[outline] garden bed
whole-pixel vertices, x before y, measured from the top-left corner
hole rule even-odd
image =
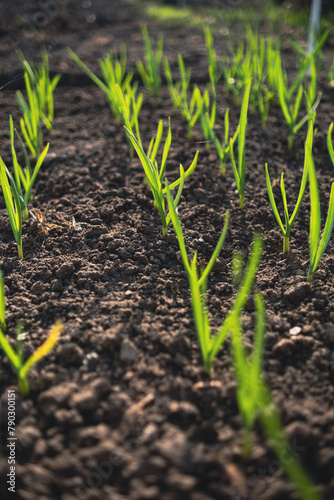
[[[19,62],[12,45],[22,48],[27,58],[38,57],[40,43],[49,50],[51,70],[63,74],[55,93],[55,128],[47,137],[51,147],[34,189],[33,209],[41,210],[42,224],[32,219],[23,224],[24,261],[19,259],[2,197],[1,201],[0,265],[5,283],[8,333],[14,339],[19,321],[27,335],[23,348],[26,356],[39,346],[56,319],[64,321],[63,335],[52,353],[30,372],[31,394],[22,401],[8,360],[0,352],[1,436],[1,498],[13,498],[5,479],[8,469],[6,442],[8,389],[16,389],[16,497],[23,500],[82,499],[237,500],[292,500],[299,497],[281,469],[284,456],[276,458],[258,425],[252,435],[251,457],[242,458],[243,422],[238,410],[229,339],[215,360],[211,377],[204,373],[191,306],[189,286],[173,228],[162,238],[160,215],[154,210],[150,189],[143,181],[143,170],[136,156],[131,161],[124,131],[111,117],[103,93],[86,78],[64,50],[69,46],[96,72],[98,58],[125,42],[128,50],[128,68],[135,71],[135,61],[144,57],[139,18],[134,7],[117,6],[116,2],[96,1],[93,6],[62,5],[31,38],[13,21],[2,27],[1,84],[16,80],[0,91],[0,155],[10,165],[8,114],[17,125],[20,116],[14,90],[22,87]],[[293,452],[327,500],[334,498],[334,285],[334,246],[332,237],[311,284],[306,281],[309,259],[309,196],[305,197],[291,237],[290,253],[282,253],[282,237],[268,200],[264,166],[267,161],[273,181],[284,171],[287,195],[293,206],[298,194],[304,159],[305,126],[297,135],[293,151],[287,151],[287,129],[279,107],[272,105],[265,130],[257,113],[250,114],[247,127],[245,208],[241,211],[230,162],[224,178],[219,171],[219,161],[214,146],[208,151],[199,125],[195,129],[193,142],[186,141],[186,126],[178,111],[173,109],[166,86],[160,103],[140,87],[145,97],[139,120],[142,139],[147,146],[160,120],[171,118],[173,140],[166,175],[171,182],[178,174],[179,162],[188,167],[199,149],[199,164],[186,182],[178,210],[190,256],[197,249],[199,259],[209,260],[223,227],[226,210],[230,210],[229,232],[220,256],[220,265],[209,275],[208,304],[212,326],[216,331],[226,316],[233,299],[231,263],[233,253],[239,249],[248,257],[255,232],[262,233],[264,247],[255,287],[263,296],[266,307],[264,374],[280,414]],[[164,52],[175,70],[179,51],[192,71],[192,80],[203,87],[208,80],[205,47],[201,31],[148,26],[154,41],[160,31],[164,36]],[[318,84],[323,95],[316,116],[317,133],[313,148],[318,177],[323,222],[326,216],[334,172],[326,146],[326,133],[334,117],[334,89],[330,89],[322,72]],[[232,129],[238,124],[240,106],[220,90],[218,98],[218,118],[229,106]],[[249,300],[243,316],[247,346],[252,347],[254,327],[254,304]],[[295,54],[281,33],[287,71],[294,72]],[[227,49],[227,36],[214,36],[217,53]],[[21,15],[33,15],[34,9],[17,2]],[[290,334],[293,327],[301,327],[297,335]],[[279,182],[273,192],[279,195]]]

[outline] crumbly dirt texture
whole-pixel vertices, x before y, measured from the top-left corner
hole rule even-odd
[[[97,73],[99,58],[125,41],[128,51],[128,69],[136,72],[135,61],[144,57],[140,26],[143,21],[133,6],[114,1],[98,0],[91,2],[52,2],[58,7],[41,18],[42,2],[11,2],[3,11],[1,31],[1,86],[12,81],[0,93],[0,153],[6,164],[11,165],[8,118],[11,113],[17,127],[20,115],[14,92],[23,85],[16,47],[37,62],[41,43],[49,50],[51,71],[63,73],[55,94],[55,119],[53,132],[44,136],[51,146],[35,185],[32,209],[40,210],[43,220],[24,222],[23,241],[24,260],[19,261],[4,203],[0,198],[0,265],[5,283],[8,335],[14,345],[16,328],[21,321],[25,334],[24,353],[26,357],[43,342],[56,318],[65,322],[60,341],[50,355],[30,371],[31,394],[22,401],[10,363],[0,352],[1,438],[1,498],[35,499],[190,500],[292,500],[298,497],[258,425],[253,432],[251,457],[242,458],[243,422],[238,411],[230,345],[227,339],[216,359],[210,379],[204,373],[190,304],[190,292],[173,227],[163,239],[160,222],[138,158],[131,159],[123,129],[112,120],[104,95],[82,73],[65,51],[68,45]],[[208,305],[213,331],[217,330],[227,314],[234,295],[231,276],[232,253],[240,249],[247,259],[255,232],[261,232],[265,246],[255,286],[266,302],[264,373],[281,416],[292,451],[307,470],[326,500],[334,499],[334,287],[333,236],[311,285],[306,282],[308,263],[309,198],[307,193],[292,232],[289,254],[282,253],[282,236],[270,208],[265,183],[264,166],[267,161],[273,182],[284,172],[291,213],[298,195],[304,160],[305,128],[298,133],[293,151],[286,148],[287,130],[280,109],[273,105],[264,131],[258,113],[250,113],[247,131],[245,209],[240,211],[230,162],[224,178],[219,171],[219,162],[213,144],[208,151],[199,126],[195,128],[193,142],[187,141],[185,122],[173,108],[165,86],[161,103],[139,86],[145,97],[140,119],[141,139],[148,144],[160,119],[171,117],[173,140],[166,172],[170,181],[177,177],[180,162],[187,168],[199,149],[199,164],[186,183],[178,210],[190,257],[196,249],[200,259],[209,259],[222,229],[228,208],[231,222],[219,265],[208,281]],[[176,26],[166,29],[152,23],[149,27],[153,41],[163,32],[165,52],[175,72],[178,52],[183,54],[186,65],[192,68],[192,81],[203,87],[208,80],[205,47],[201,31]],[[323,72],[318,83],[323,95],[317,114],[314,153],[321,196],[322,221],[326,218],[333,170],[326,147],[326,132],[334,117],[334,89],[329,89]],[[16,389],[16,496],[7,490],[8,452],[6,446],[8,389]],[[217,132],[223,133],[223,113],[229,106],[232,131],[238,122],[240,109],[218,86]],[[254,330],[254,304],[250,299],[243,316],[246,342],[252,350]],[[286,40],[292,33],[283,31],[280,40],[289,77],[294,74],[296,57]],[[227,50],[228,37],[217,34],[214,41],[219,55]],[[333,48],[333,37],[328,38],[327,49]],[[293,327],[300,327],[298,335],[290,335]],[[273,190],[279,200],[279,182]]]

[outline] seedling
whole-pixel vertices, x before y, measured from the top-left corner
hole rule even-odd
[[[47,144],[43,151],[39,156],[36,163],[33,173],[26,149],[17,132],[15,128],[15,130],[20,140],[24,153],[26,165],[24,169],[19,165],[17,158],[14,142],[14,127],[11,115],[9,121],[10,125],[10,136],[12,159],[13,163],[14,175],[12,176],[6,167],[6,172],[8,177],[13,191],[15,190],[21,205],[22,217],[25,220],[29,218],[28,203],[31,199],[31,193],[35,180],[44,160],[49,148],[49,144]]]
[[[238,139],[238,166],[237,166],[234,158],[233,145],[234,145],[233,138],[230,138],[230,142],[229,153],[230,153],[233,170],[234,175],[239,195],[240,203],[240,208],[244,208],[244,200],[245,178],[246,163],[245,158],[245,145],[247,122],[247,116],[249,99],[251,84],[251,80],[249,80],[246,86],[243,98],[240,115],[239,123],[238,128],[239,128]]]
[[[258,108],[261,115],[262,127],[265,127],[269,109],[270,102],[274,95],[274,92],[270,85],[270,79],[272,76],[272,70],[274,50],[272,50],[273,40],[271,36],[267,41],[264,37],[259,36],[257,32],[253,32],[250,26],[246,27],[246,43],[240,43],[235,50],[231,44],[229,50],[230,54],[224,69],[225,81],[228,90],[233,92],[238,101],[241,92],[246,86],[249,79],[252,78],[252,85],[250,93],[250,105],[253,109]]]
[[[43,144],[43,140],[41,128],[41,114],[37,91],[32,87],[28,73],[29,72],[25,72],[24,77],[28,103],[24,98],[21,92],[17,90],[16,94],[18,103],[23,113],[23,116],[20,120],[21,131],[24,139],[32,155],[37,159],[39,155],[39,151]]]
[[[213,95],[215,100],[216,96],[216,85],[220,79],[223,73],[223,69],[218,68],[216,52],[214,48],[214,42],[212,34],[210,28],[206,25],[204,28],[204,37],[207,55],[208,63],[208,72],[210,80]]]
[[[290,235],[292,227],[297,216],[303,199],[308,177],[310,158],[309,152],[312,151],[313,137],[313,127],[312,120],[310,120],[307,137],[305,145],[304,166],[303,174],[298,198],[292,215],[289,217],[284,180],[284,173],[281,174],[280,186],[284,209],[285,227],[284,226],[278,211],[274,197],[270,179],[267,162],[265,165],[267,190],[270,203],[272,207],[275,217],[283,235],[283,252],[289,252],[289,247]]]
[[[36,68],[32,63],[28,63],[23,54],[22,51],[18,51],[19,58],[24,69],[28,74],[32,87],[36,90],[40,109],[41,118],[48,130],[51,130],[53,126],[54,114],[54,105],[53,94],[61,75],[59,74],[55,75],[51,81],[49,73],[49,62],[47,53],[45,48],[42,48],[41,52],[42,58],[42,65]]]
[[[215,125],[216,119],[216,100],[214,96],[210,111],[210,98],[208,89],[205,89],[202,98],[201,111],[200,115],[203,133],[206,143],[206,147],[208,151],[210,148],[211,131],[213,131]]]
[[[133,73],[126,73],[126,46],[122,45],[119,59],[114,51],[110,51],[105,59],[100,59],[98,60],[100,68],[104,78],[104,82],[94,74],[70,48],[67,48],[67,52],[78,65],[87,75],[104,93],[107,99],[110,109],[111,115],[115,118],[118,125],[121,125],[122,119],[121,105],[118,99],[116,91],[116,86],[120,87],[123,93],[131,95],[136,93],[137,85],[131,86],[131,82],[133,77]]]
[[[32,367],[47,355],[55,346],[60,336],[63,326],[61,322],[57,321],[52,328],[45,342],[24,362],[23,360],[22,345],[22,341],[25,337],[22,333],[22,327],[20,324],[17,329],[17,348],[16,352],[5,336],[6,331],[5,310],[5,298],[3,280],[1,270],[0,273],[0,345],[8,358],[13,369],[17,376],[21,395],[26,397],[29,392],[28,374]]]
[[[170,120],[169,123],[168,131],[163,150],[162,158],[160,168],[158,165],[156,158],[163,134],[163,123],[160,119],[157,129],[156,137],[151,140],[147,153],[145,153],[142,145],[129,128],[125,127],[126,133],[134,148],[138,155],[144,169],[145,174],[153,195],[155,206],[159,213],[161,218],[163,229],[162,234],[166,237],[171,217],[170,211],[166,216],[166,206],[164,196],[166,193],[166,188],[163,188],[163,183],[168,155],[172,139]],[[178,187],[178,191],[175,199],[176,207],[181,196],[185,179],[191,175],[197,164],[199,151],[197,151],[193,161],[185,173],[183,168],[180,164],[180,178],[171,184],[170,189]]]
[[[143,25],[141,29],[144,42],[145,52],[145,59],[146,63],[145,67],[141,60],[136,63],[138,71],[145,87],[151,94],[158,98],[161,98],[161,77],[160,70],[163,52],[163,36],[161,35],[158,39],[155,52],[154,52],[146,25]]]
[[[251,289],[254,282],[261,254],[262,242],[260,237],[256,237],[254,241],[252,252],[248,267],[232,308],[216,335],[212,335],[206,303],[206,288],[208,276],[214,265],[224,243],[227,233],[229,221],[229,211],[226,212],[225,221],[223,229],[215,249],[206,267],[199,272],[197,266],[197,252],[195,252],[193,259],[189,261],[186,249],[181,225],[177,214],[175,201],[173,199],[167,182],[167,198],[170,212],[174,228],[177,236],[183,264],[187,275],[190,286],[193,313],[205,371],[210,374],[213,362],[218,353],[220,348],[225,341],[230,332],[230,322],[234,316],[239,317],[245,305]]]
[[[182,56],[179,53],[178,57],[178,61],[180,76],[180,80],[175,85],[173,82],[172,75],[168,61],[165,57],[164,62],[165,73],[170,96],[174,107],[180,109],[182,115],[185,119],[188,125],[188,140],[193,140],[193,129],[202,112],[204,103],[199,88],[195,85],[193,86],[193,90],[190,98],[189,99],[188,91],[190,83],[190,71],[186,70]]]
[[[10,186],[7,167],[0,156],[0,183],[3,193],[8,214],[11,226],[17,246],[19,259],[23,259],[22,240],[22,225],[21,202],[15,186]]]
[[[215,132],[213,119],[206,113],[201,114],[203,130],[205,130],[204,135],[212,140],[218,152],[219,157],[220,161],[220,171],[223,176],[226,172],[226,163],[230,149],[229,128],[229,109],[226,109],[224,116],[224,137],[223,142],[220,142]],[[232,138],[232,144],[233,146],[238,136],[240,127],[239,128],[239,124]]]
[[[332,162],[334,167],[334,151],[333,147],[332,138],[333,122],[332,122],[329,127],[329,129],[327,135],[327,148]]]
[[[310,256],[309,271],[308,269],[307,281],[312,282],[314,274],[316,271],[322,256],[325,251],[331,235],[334,223],[334,182],[332,183],[327,218],[322,236],[320,241],[321,216],[317,177],[311,149],[308,152],[310,158],[309,167],[310,204],[310,227],[309,234]]]
[[[297,122],[300,107],[303,95],[303,86],[299,85],[294,104],[289,104],[291,99],[291,88],[289,92],[283,75],[280,57],[278,57],[276,64],[277,86],[279,102],[285,119],[288,126],[289,135],[288,136],[288,148],[291,150],[293,146],[295,135],[313,114],[318,106],[321,97],[319,96],[307,113],[301,120]]]
[[[190,84],[191,75],[191,71],[188,67],[186,70],[182,55],[178,53],[178,63],[180,78],[181,79],[174,84],[173,81],[171,69],[167,58],[165,57],[163,60],[164,69],[168,88],[171,99],[174,107],[179,108],[181,104],[181,101],[187,98],[187,94]]]
[[[262,362],[264,346],[265,320],[265,313],[263,300],[259,294],[254,295],[256,316],[254,348],[252,354],[248,355],[244,342],[240,317],[235,315],[230,318],[230,328],[232,343],[232,348],[237,384],[237,400],[240,412],[244,420],[246,432],[243,452],[246,457],[251,453],[250,434],[258,416],[260,421],[271,446],[279,459],[282,466],[303,500],[320,500],[321,496],[316,492],[308,474],[304,470],[288,442],[278,411],[271,399],[270,393],[262,374]]]
[[[307,54],[299,48],[298,49],[304,57],[298,73],[290,87],[288,87],[287,80],[287,75],[283,71],[280,53],[276,53],[275,74],[275,81],[280,105],[287,124],[289,133],[288,138],[288,148],[291,150],[293,146],[295,135],[314,113],[321,99],[321,93],[315,100],[316,88],[316,74],[315,57],[320,50],[328,35],[328,32],[325,32],[310,55]],[[297,121],[304,91],[302,83],[305,75],[311,66],[311,84],[305,93],[306,99],[306,113],[303,118]],[[290,102],[296,93],[294,103]],[[296,44],[292,44],[296,47]]]
[[[231,338],[235,372],[238,385],[237,392],[237,398],[239,409],[244,421],[247,433],[245,437],[244,446],[244,455],[248,456],[250,452],[250,433],[253,427],[259,409],[267,403],[266,396],[265,386],[261,376],[262,370],[263,345],[264,341],[265,325],[265,315],[263,299],[260,294],[255,294],[254,298],[256,313],[255,338],[253,354],[248,356],[244,343],[240,317],[236,316],[230,317],[232,331]]]

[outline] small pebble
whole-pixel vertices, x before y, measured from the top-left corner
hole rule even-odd
[[[290,337],[291,336],[297,336],[302,331],[301,327],[297,326],[294,327],[289,330]]]
[[[137,357],[137,349],[134,343],[132,342],[128,339],[124,339],[122,342],[120,350],[120,358],[122,361],[131,362],[135,361]]]
[[[98,354],[95,352],[91,352],[93,353],[88,353],[85,357],[83,361],[83,365],[86,370],[89,371],[94,371],[97,365],[98,361]]]

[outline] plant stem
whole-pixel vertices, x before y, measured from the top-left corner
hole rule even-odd
[[[27,207],[25,207],[22,212],[22,219],[24,220],[28,220],[29,218],[29,212]]]
[[[284,235],[283,242],[283,252],[289,252],[289,236]]]
[[[21,243],[17,243],[18,253],[19,260],[20,258],[22,261],[23,257],[22,242]]]

